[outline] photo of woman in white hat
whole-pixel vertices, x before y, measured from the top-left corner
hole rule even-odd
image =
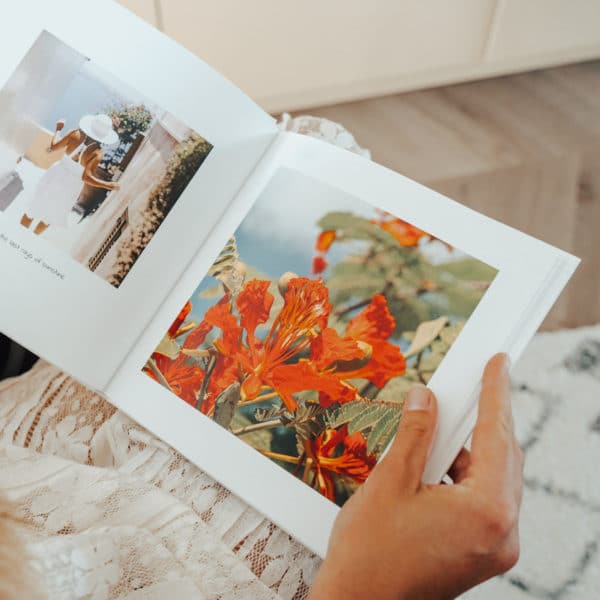
[[[99,179],[95,175],[96,169],[103,159],[102,145],[115,145],[120,139],[114,128],[111,118],[107,114],[84,115],[80,120],[78,128],[69,132],[60,139],[60,134],[65,124],[63,119],[57,122],[55,132],[48,151],[64,149],[64,154],[59,161],[50,167],[38,182],[32,197],[20,221],[24,227],[29,228],[34,220],[39,220],[33,231],[38,235],[43,233],[49,226],[66,227],[69,214],[80,195],[84,184],[109,190],[118,190],[120,184]]]

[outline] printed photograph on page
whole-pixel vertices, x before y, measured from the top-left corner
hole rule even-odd
[[[497,274],[495,269],[394,215],[377,210],[373,206],[290,169],[282,168],[277,172],[169,328],[144,367],[144,373],[173,393],[173,401],[184,401],[327,498],[341,506],[367,477],[396,432],[408,388],[415,382],[428,383]]]
[[[0,217],[5,216],[60,250],[116,288],[122,283],[212,149],[212,145],[198,133],[81,54],[45,30],[37,39],[0,92]]]

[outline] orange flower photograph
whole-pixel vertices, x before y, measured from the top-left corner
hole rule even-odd
[[[143,369],[146,375],[340,507],[367,478],[394,435],[401,418],[405,394],[414,382],[428,383],[496,275],[496,270],[406,221],[290,169],[279,170],[212,265],[208,273],[175,318]]]

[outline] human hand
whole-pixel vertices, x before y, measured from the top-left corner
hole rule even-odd
[[[466,590],[513,567],[519,556],[518,518],[522,489],[523,455],[515,439],[510,405],[507,355],[498,354],[489,361],[483,375],[478,417],[472,440],[472,452],[462,449],[449,472],[454,485],[425,485],[421,480],[436,428],[437,406],[435,396],[425,386],[415,386],[409,394],[397,435],[387,453],[364,483],[344,506],[336,519],[329,543],[328,551],[311,591],[310,599],[431,599],[437,600],[454,598]]]

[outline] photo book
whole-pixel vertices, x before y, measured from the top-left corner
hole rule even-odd
[[[575,257],[469,209],[367,159],[313,138],[279,130],[275,120],[209,66],[113,1],[20,0],[2,20],[0,70],[0,331],[91,387],[318,554],[324,555],[336,512],[367,478],[395,435],[408,389],[417,381],[428,385],[439,398],[439,426],[424,478],[435,483],[443,477],[474,425],[482,367],[494,353],[504,351],[516,362],[578,264]]]

